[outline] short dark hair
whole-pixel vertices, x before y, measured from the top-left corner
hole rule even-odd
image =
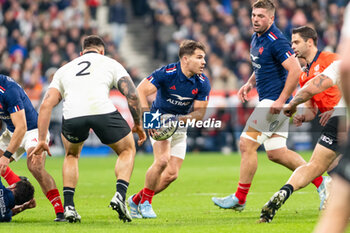
[[[103,40],[99,36],[95,35],[91,35],[84,38],[82,48],[83,50],[94,47],[103,47],[105,50],[105,44]]]
[[[272,0],[259,0],[255,2],[254,2],[252,6],[252,8],[261,8],[265,9],[269,11],[272,11],[273,15],[275,12],[275,6]]]
[[[194,54],[195,50],[198,49],[199,49],[205,52],[205,47],[203,43],[192,40],[183,40],[185,41],[181,42],[179,50],[179,58],[181,58],[185,55],[190,55]]]
[[[308,26],[300,26],[302,27],[294,28],[293,27],[292,34],[299,34],[302,39],[306,42],[308,39],[312,39],[314,43],[315,46],[317,46],[317,42],[318,38],[317,33],[314,29]]]
[[[15,205],[21,205],[26,202],[34,198],[34,188],[30,182],[26,180],[22,180],[18,182],[17,182],[13,192],[14,196]]]

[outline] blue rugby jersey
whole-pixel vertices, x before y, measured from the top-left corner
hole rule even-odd
[[[0,222],[10,222],[12,218],[12,210],[11,210],[15,205],[13,192],[8,189],[5,188],[1,181],[1,177],[0,180]]]
[[[189,78],[188,78],[182,73],[181,68],[180,62],[176,62],[165,66],[155,71],[147,78],[152,84],[156,86],[157,90],[156,98],[152,104],[151,111],[154,112],[157,110],[161,113],[180,114],[182,115],[190,113],[194,100],[205,101],[209,100],[209,94],[211,87],[208,78],[203,74],[198,75],[196,74]]]
[[[31,102],[21,86],[16,83],[13,79],[4,75],[0,75],[0,119],[5,122],[9,131],[13,132],[15,128],[10,118],[10,114],[24,109],[27,123],[27,129],[29,130],[37,128],[37,121],[38,115]]]
[[[254,33],[252,37],[250,49],[250,55],[254,72],[256,76],[256,85],[259,96],[259,101],[264,99],[277,100],[279,97],[284,87],[288,73],[282,65],[285,60],[294,54],[289,41],[285,37],[279,29],[273,23],[270,28],[265,33],[258,37],[257,33]],[[287,102],[291,101],[290,97]]]

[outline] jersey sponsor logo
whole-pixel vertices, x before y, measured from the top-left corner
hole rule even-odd
[[[314,74],[312,75],[316,76],[322,72],[314,72]]]
[[[258,69],[262,68],[261,67],[261,65],[255,62],[252,62],[252,66]]]
[[[72,141],[79,141],[79,139],[80,138],[76,137],[70,135],[66,135],[69,140]]]
[[[160,114],[158,109],[155,113],[149,112],[144,112],[143,118],[144,124],[143,122],[143,126],[145,129],[156,128],[156,129],[160,128],[161,124],[161,117],[160,119],[161,113]]]
[[[168,98],[167,101],[168,102],[174,105],[182,106],[186,106],[190,104],[192,102],[190,101],[184,102],[176,100],[174,100],[170,98]]]
[[[174,85],[171,87],[169,88],[172,90],[176,90],[176,86]]]
[[[301,80],[304,80],[305,77],[305,73],[302,73],[301,78]]]
[[[194,98],[190,97],[183,97],[179,95],[175,94],[170,94],[173,96],[177,97],[177,99],[181,101],[187,100],[191,100]]]
[[[253,62],[254,62],[258,59],[260,58],[257,56],[252,55],[254,54],[250,54],[250,56]]]
[[[192,94],[194,95],[198,94],[198,88],[192,90]]]
[[[259,50],[259,54],[261,55],[263,53],[264,49],[264,47],[260,47]]]
[[[328,144],[331,145],[333,144],[333,139],[330,138],[324,135],[323,134],[320,138],[322,142],[323,141]]]
[[[3,116],[4,112],[0,112],[0,119],[3,120],[7,120],[11,119],[9,115],[4,115]]]

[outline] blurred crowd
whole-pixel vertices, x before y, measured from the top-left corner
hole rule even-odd
[[[0,73],[10,76],[22,85],[37,109],[56,69],[79,55],[81,48],[81,40],[84,35],[95,34],[102,36],[107,46],[107,55],[119,61],[130,73],[136,84],[140,82],[140,76],[137,67],[129,67],[120,55],[119,48],[124,37],[131,17],[144,17],[153,31],[154,38],[150,45],[155,50],[153,59],[164,63],[177,62],[178,46],[183,39],[193,39],[203,42],[207,48],[207,68],[205,72],[210,79],[213,90],[224,91],[227,98],[247,81],[252,71],[250,61],[249,46],[252,33],[250,16],[252,0],[247,1],[243,0],[0,0]],[[335,51],[339,40],[339,33],[343,17],[344,9],[349,0],[280,0],[275,2],[277,6],[275,23],[290,40],[292,28],[303,25],[310,25],[317,30],[319,38],[319,49]],[[192,132],[198,135],[189,139],[189,147],[193,150],[220,150],[227,145],[232,145],[232,149],[236,150],[235,143],[249,113],[246,104],[227,112],[230,106],[225,105],[212,114],[222,119],[225,125],[220,131],[204,132]],[[53,141],[59,141],[61,118],[60,107],[56,113],[52,114],[53,118],[50,127]],[[107,30],[101,27],[99,17],[104,17]],[[98,14],[100,6],[106,9],[105,15]],[[206,141],[210,138],[215,141]]]
[[[169,62],[177,60],[177,50],[179,42],[184,39],[192,39],[200,41],[206,45],[208,52],[207,74],[210,78],[213,89],[230,91],[238,89],[249,78],[252,71],[250,63],[250,39],[253,32],[251,25],[251,5],[255,0],[246,1],[241,0],[148,0],[153,21],[154,35],[154,57]],[[276,6],[275,24],[290,40],[292,28],[308,24],[317,30],[319,38],[319,49],[335,52],[339,39],[339,33],[342,23],[344,8],[349,0],[275,0]]]

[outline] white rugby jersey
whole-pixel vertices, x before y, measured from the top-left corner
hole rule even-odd
[[[64,100],[63,105],[63,115],[64,119],[67,119],[91,115],[104,114],[116,111],[116,109],[109,97],[109,92],[112,87],[117,87],[117,83],[120,78],[126,76],[130,76],[123,66],[115,60],[95,52],[89,52],[75,59],[58,69],[54,76],[49,88],[56,88],[60,93]]]
[[[330,64],[322,73],[322,74],[327,76],[328,77],[332,80],[334,85],[338,85],[339,87],[340,75],[340,60],[337,60]],[[341,116],[346,115],[346,106],[343,97],[342,97],[334,108],[335,111],[333,112],[332,116]]]

